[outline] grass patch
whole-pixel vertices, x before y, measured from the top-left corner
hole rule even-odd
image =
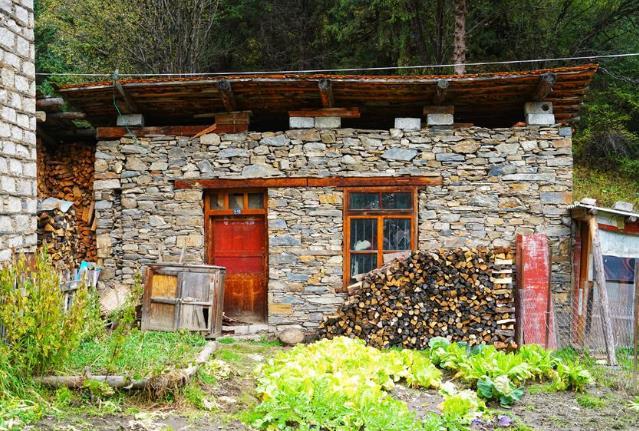
[[[234,351],[230,350],[221,350],[217,352],[216,357],[224,361],[229,362],[237,362],[241,360],[242,359],[242,355]]]
[[[201,387],[194,382],[191,382],[183,388],[182,393],[185,400],[193,407],[200,410],[211,410],[212,406],[210,402],[207,398],[206,394]]]
[[[600,171],[582,167],[575,166],[574,171],[574,199],[579,200],[586,197],[595,198],[600,206],[612,206],[617,201],[624,201],[631,202],[637,207],[639,207],[639,180],[622,176],[617,172]]]
[[[604,399],[585,393],[577,396],[576,401],[581,407],[593,409],[597,409],[605,407],[606,403]]]
[[[217,340],[218,343],[224,345],[228,345],[236,343],[236,341],[234,338],[230,337],[224,337]]]
[[[168,368],[180,368],[185,367],[194,360],[207,341],[201,335],[181,332],[143,332],[134,330],[125,336],[122,344],[118,344],[116,353],[110,335],[94,340],[83,342],[70,356],[58,374],[75,374],[82,373],[87,369],[93,374],[97,375],[106,373],[126,375],[136,379],[158,374]]]
[[[284,345],[277,339],[270,339],[266,336],[262,336],[259,340],[251,340],[247,342],[250,344],[266,347],[280,347]]]
[[[557,388],[551,383],[545,383],[541,384],[536,384],[530,385],[527,389],[530,394],[537,394],[552,393],[557,392]]]

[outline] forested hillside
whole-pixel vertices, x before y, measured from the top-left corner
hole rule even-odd
[[[421,65],[450,63],[454,57],[454,35],[465,22],[465,62],[519,60],[639,52],[639,0],[330,0],[109,0],[36,0],[37,72],[112,73],[116,68],[121,73],[161,73],[266,70],[284,70]],[[619,199],[632,200],[639,206],[639,56],[619,59],[600,59],[601,67],[582,112],[575,141],[576,172],[576,197],[590,195],[609,205]],[[510,70],[572,64],[539,60],[533,63],[466,67],[466,71]],[[54,92],[54,84],[89,78],[39,76],[39,90],[44,93]],[[453,73],[453,67],[406,69],[382,73]]]

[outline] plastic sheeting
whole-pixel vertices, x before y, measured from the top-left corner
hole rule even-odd
[[[631,235],[608,231],[600,229],[599,232],[601,246],[603,255],[614,256],[626,258],[632,258],[639,257],[639,235]]]

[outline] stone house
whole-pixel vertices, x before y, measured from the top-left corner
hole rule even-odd
[[[268,324],[271,328],[294,325],[312,330],[345,299],[345,287],[359,275],[408,250],[481,245],[513,246],[517,232],[543,232],[549,236],[553,254],[552,285],[556,300],[569,310],[571,282],[571,221],[568,208],[572,201],[571,121],[576,118],[582,98],[595,72],[596,64],[544,70],[457,76],[244,75],[112,81],[63,87],[59,92],[94,128],[83,129],[42,126],[53,143],[85,139],[95,144],[94,183],[96,245],[104,292],[126,290],[144,265],[162,260],[217,264],[227,267],[224,312],[237,321]]]

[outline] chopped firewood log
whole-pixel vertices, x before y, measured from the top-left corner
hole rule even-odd
[[[64,271],[71,271],[78,267],[77,253],[79,246],[79,240],[75,210],[71,207],[65,213],[59,209],[41,210],[38,214],[38,247],[41,248],[46,245],[48,253],[54,266],[59,270]]]
[[[511,275],[513,254],[507,249],[462,248],[450,250],[417,251],[405,258],[397,259],[367,274],[357,283],[348,288],[349,297],[334,315],[326,317],[320,326],[319,335],[328,338],[343,336],[362,338],[370,345],[381,348],[398,347],[418,349],[428,348],[428,340],[434,337],[445,337],[453,341],[463,341],[473,345],[484,343],[493,344],[499,348],[514,348],[515,307]]]
[[[79,241],[75,257],[78,262],[83,260],[96,261],[97,257],[95,238],[94,215],[94,201],[93,190],[95,150],[94,146],[88,144],[71,142],[56,146],[42,144],[37,146],[38,180],[38,195],[41,199],[52,197],[73,202],[76,220],[77,234]]]

